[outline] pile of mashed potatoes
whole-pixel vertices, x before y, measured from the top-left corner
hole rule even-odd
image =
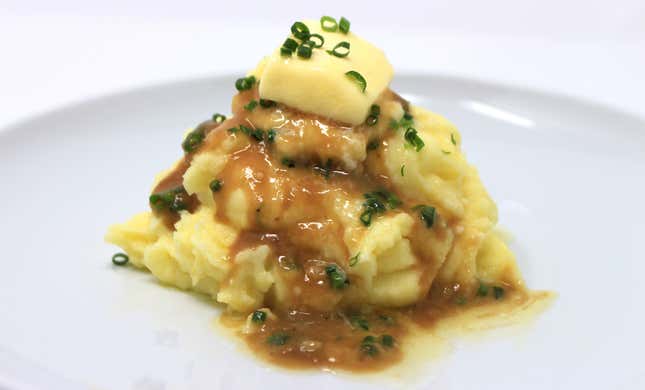
[[[156,178],[152,194],[165,194],[170,204],[151,198],[151,209],[110,227],[105,240],[122,247],[134,265],[148,270],[163,283],[207,294],[233,312],[247,314],[261,309],[274,317],[298,307],[319,311],[358,310],[365,307],[402,308],[427,300],[431,290],[447,298],[473,299],[485,285],[511,291],[524,289],[511,252],[494,231],[498,213],[474,167],[467,162],[461,148],[461,137],[454,125],[441,116],[409,104],[389,89],[393,69],[381,51],[352,33],[323,31],[318,21],[305,22],[310,34],[320,34],[326,42],[307,59],[293,53],[287,57],[279,48],[245,78],[238,80],[230,117],[217,116],[186,135],[184,156]],[[328,53],[341,42],[350,42],[349,55],[341,58]],[[346,73],[356,71],[367,81],[365,88]]]

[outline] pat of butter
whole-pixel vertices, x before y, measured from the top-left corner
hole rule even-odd
[[[281,57],[279,48],[270,56],[264,59],[252,73],[260,80],[259,93],[261,98],[276,101],[305,112],[316,114],[353,125],[357,125],[364,122],[369,112],[370,107],[381,93],[388,87],[393,75],[392,67],[381,50],[352,33],[344,34],[340,32],[326,32],[322,30],[318,21],[304,21],[312,33],[320,34],[324,39],[323,47],[314,49],[310,59],[299,58],[295,52],[292,57]],[[331,50],[341,41],[347,41],[350,45],[349,56],[341,58],[328,54],[326,50]],[[367,82],[366,91],[362,92],[358,83],[344,74],[351,70],[359,72]]]

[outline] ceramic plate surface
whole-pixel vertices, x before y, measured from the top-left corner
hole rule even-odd
[[[198,296],[159,286],[149,274],[111,266],[110,257],[117,249],[102,242],[107,226],[146,208],[152,177],[181,155],[180,142],[183,131],[216,112],[228,112],[233,91],[234,76],[203,79],[151,87],[88,101],[24,121],[0,131],[1,224],[0,289],[0,388],[204,389],[365,388],[373,389],[375,380],[318,372],[294,373],[270,367],[246,355],[234,341],[223,336],[212,326],[221,309]],[[392,87],[414,103],[449,117],[462,132],[464,150],[499,206],[500,225],[514,234],[512,246],[530,288],[554,290],[560,295],[553,305],[519,335],[501,328],[477,341],[456,341],[452,352],[429,362],[419,377],[380,382],[380,388],[411,386],[438,389],[486,388],[503,389],[642,388],[645,378],[642,349],[645,344],[645,317],[642,300],[645,269],[645,122],[591,103],[509,87],[451,78],[411,75],[397,78]]]

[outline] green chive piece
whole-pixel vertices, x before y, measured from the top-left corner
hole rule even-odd
[[[299,22],[295,22],[292,26],[291,29],[292,34],[298,39],[302,41],[305,41],[309,39],[310,33],[309,29],[304,23],[297,21]]]
[[[444,155],[448,155],[452,153],[449,151],[441,150]]]
[[[281,161],[283,165],[287,166],[289,168],[294,168],[296,165],[294,160],[290,158],[286,157],[283,157]]]
[[[247,77],[238,79],[236,81],[235,86],[238,91],[242,91],[251,89],[255,83],[256,82],[256,78],[252,75]]]
[[[321,48],[325,42],[323,36],[322,36],[319,34],[311,34],[309,37],[309,38],[308,42],[312,42],[314,48]],[[314,38],[319,42],[317,43],[315,43],[317,42],[311,39]]]
[[[379,147],[380,143],[380,141],[378,140],[370,140],[367,145],[367,149],[368,151],[377,149]]]
[[[350,322],[351,323],[353,327],[363,329],[361,330],[367,331],[370,329],[369,324],[369,322],[363,317],[359,315],[357,315],[351,317]],[[366,336],[366,338],[370,337],[374,337],[372,336]]]
[[[230,133],[234,134],[238,132],[240,130],[236,127],[231,127],[233,128],[229,128],[228,131]]]
[[[248,111],[253,111],[256,107],[258,104],[258,102],[257,101],[253,99],[254,100],[249,101],[249,103],[245,105],[244,104],[244,109],[246,109]]]
[[[186,209],[188,206],[186,202],[188,195],[182,185],[165,191],[154,193],[149,197],[149,205],[155,210],[169,210],[173,212],[177,212]]]
[[[304,43],[307,43],[305,42],[298,47],[297,51],[297,55],[302,58],[307,59],[311,58],[312,52],[312,47]]]
[[[336,19],[330,16],[322,16],[320,20],[321,27],[323,31],[330,32],[336,32],[338,28],[338,25]]]
[[[260,99],[259,103],[262,108],[268,108],[272,107],[276,105],[276,102],[271,100],[265,99]]]
[[[271,143],[273,143],[275,140],[275,136],[276,138],[277,133],[275,129],[269,129],[267,133],[267,141]]]
[[[287,38],[283,44],[282,47],[292,52],[296,50],[298,46],[298,42],[291,38]]]
[[[182,143],[182,149],[187,153],[195,151],[202,143],[205,137],[204,127],[199,126],[190,132],[186,137]]]
[[[264,311],[258,310],[257,310],[253,312],[251,320],[255,323],[264,323],[267,317],[267,315]]]
[[[350,28],[350,21],[345,18],[346,17],[341,17],[339,24],[339,29],[342,33],[346,34],[349,32]]]
[[[366,124],[369,126],[374,126],[378,121],[378,120],[380,113],[380,106],[373,104],[370,109],[370,113],[366,120]]]
[[[351,80],[357,83],[361,91],[361,92],[365,93],[365,91],[367,86],[367,82],[365,79],[359,72],[353,70],[345,73],[346,76]]]
[[[129,257],[124,253],[117,253],[112,256],[112,262],[113,264],[118,266],[122,266],[126,265],[129,261]]]
[[[400,173],[403,178],[405,175],[405,168],[406,168],[405,164],[403,164],[400,169]]]
[[[503,288],[502,287],[494,286],[493,289],[493,294],[496,300],[503,298],[505,292]]]
[[[348,284],[349,286],[349,281],[346,274],[343,269],[334,264],[326,267],[325,271],[329,279],[330,285],[333,289],[340,290],[344,289]]]
[[[377,346],[375,345],[376,339],[372,336],[366,336],[363,340],[360,345],[360,351],[365,354],[371,357],[378,355],[379,351]]]
[[[267,339],[267,343],[271,345],[278,346],[282,346],[286,344],[290,337],[289,335],[283,332],[278,332],[271,334]]]
[[[481,296],[482,297],[487,296],[489,287],[480,282],[477,292],[477,296]]]
[[[221,123],[226,120],[226,116],[218,113],[217,113],[212,116],[212,121],[216,122],[217,123]]]
[[[405,140],[418,152],[423,148],[425,144],[422,139],[418,136],[418,134],[417,130],[411,127],[406,130],[406,131],[404,135]]]
[[[361,214],[360,219],[360,220],[364,225],[365,226],[370,226],[373,212],[370,210],[366,210]]]
[[[381,344],[385,347],[386,347],[390,348],[394,346],[394,340],[393,336],[386,334],[385,334],[381,336]]]
[[[350,43],[345,41],[342,41],[337,44],[332,50],[327,50],[327,53],[334,56],[341,58],[347,57],[350,52]]]
[[[218,179],[214,179],[214,180],[210,182],[209,187],[210,188],[212,192],[217,192],[221,189],[223,185],[222,181]]]
[[[375,104],[373,104],[370,108],[370,113],[373,115],[380,115],[380,106]]]
[[[282,47],[281,46],[280,52],[281,56],[286,57],[291,57],[293,54],[293,50],[289,50],[288,48]]]
[[[451,143],[456,146],[457,144],[456,140],[453,133],[451,133]]]
[[[431,228],[433,226],[436,214],[436,210],[434,207],[425,205],[417,205],[412,210],[419,211],[421,220],[425,223],[427,228]]]
[[[384,190],[380,190],[364,194],[365,202],[363,203],[364,211],[360,217],[361,222],[366,226],[370,226],[372,217],[377,214],[384,213],[386,209],[384,202],[387,202],[388,206],[393,209],[401,205],[402,203],[396,195]]]
[[[360,252],[358,252],[358,253],[349,259],[349,266],[352,267],[353,267],[359,262]]]

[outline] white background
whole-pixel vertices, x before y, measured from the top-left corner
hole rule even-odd
[[[645,0],[557,0],[523,1],[519,0],[453,1],[289,1],[200,1],[118,0],[106,2],[74,0],[40,1],[0,0],[0,127],[30,115],[83,99],[137,86],[212,74],[241,73],[253,67],[259,58],[282,40],[295,19],[325,14],[349,17],[353,30],[384,49],[397,70],[463,76],[552,91],[587,98],[645,117]]]

